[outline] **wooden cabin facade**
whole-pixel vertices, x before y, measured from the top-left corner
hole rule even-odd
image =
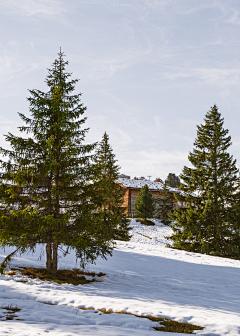
[[[128,216],[133,217],[135,217],[135,208],[134,208],[137,197],[142,187],[147,184],[150,191],[154,198],[160,197],[159,195],[159,191],[163,189],[163,184],[160,182],[156,182],[144,180],[136,180],[123,178],[119,178],[118,181],[122,186],[125,190],[124,201],[123,205],[127,210]],[[170,188],[169,186],[169,191],[173,193],[179,193],[179,190],[176,188]],[[182,206],[182,205],[175,200],[176,206],[177,207]]]

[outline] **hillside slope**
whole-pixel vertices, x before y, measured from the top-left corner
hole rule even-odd
[[[199,335],[240,335],[240,261],[215,257],[175,250],[165,247],[166,241],[164,237],[171,234],[171,229],[157,222],[153,227],[144,226],[132,219],[133,236],[130,242],[118,242],[117,247],[112,257],[106,261],[99,259],[95,265],[90,265],[87,269],[107,273],[100,281],[78,286],[67,284],[58,285],[52,282],[44,282],[37,279],[30,279],[25,283],[19,281],[27,281],[26,277],[18,274],[12,276],[0,275],[0,306],[15,305],[22,310],[17,312],[16,317],[25,321],[12,320],[5,321],[4,309],[0,309],[1,323],[0,335],[45,335],[47,331],[51,335],[112,335],[116,336],[133,335],[175,335],[170,333],[157,332],[151,328],[157,324],[146,319],[141,319],[134,316],[111,314],[105,315],[98,312],[81,310],[76,307],[90,307],[111,309],[115,311],[125,310],[132,313],[168,317],[174,320],[204,326],[205,330],[195,332]],[[12,262],[10,266],[32,266],[39,267],[45,265],[45,258],[38,260],[41,248],[39,245],[35,254],[23,255]],[[74,253],[59,259],[59,268],[74,268],[78,266],[75,262]],[[0,261],[12,250],[0,250]]]

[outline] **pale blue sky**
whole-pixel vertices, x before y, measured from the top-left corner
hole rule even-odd
[[[169,172],[180,174],[183,165],[188,165],[188,153],[192,150],[196,132],[196,125],[202,123],[205,114],[215,102],[225,119],[225,127],[229,129],[233,144],[230,149],[240,167],[240,134],[239,130],[240,108],[240,0],[142,0],[117,1],[103,0],[95,1],[67,0],[0,0],[0,122],[0,146],[6,146],[3,135],[9,131],[16,133],[21,122],[17,115],[17,111],[28,114],[27,89],[47,89],[44,82],[48,69],[56,57],[61,46],[69,61],[68,70],[73,73],[73,78],[81,78],[76,90],[83,92],[82,101],[88,108],[86,114],[88,118],[87,125],[91,128],[86,141],[91,142],[100,140],[105,130],[109,134],[111,144],[121,167],[121,172],[134,176],[144,176],[151,175],[152,179],[158,176],[164,179]]]

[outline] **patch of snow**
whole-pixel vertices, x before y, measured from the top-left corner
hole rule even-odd
[[[99,278],[99,282],[76,286],[69,284],[59,284],[52,282],[44,282],[38,279],[30,279],[25,283],[18,281],[26,281],[27,277],[17,274],[13,276],[0,275],[0,306],[15,305],[22,310],[14,314],[23,321],[15,320],[1,321],[0,335],[45,335],[47,331],[51,335],[103,335],[109,336],[140,335],[158,335],[152,328],[154,322],[128,315],[114,314],[102,314],[98,312],[78,309],[78,307],[89,307],[111,309],[115,311],[125,311],[141,315],[152,315],[166,317],[179,321],[200,325],[206,328],[202,331],[196,331],[196,335],[228,335],[235,336],[240,334],[240,261],[181,251],[166,247],[166,237],[171,235],[171,228],[157,221],[155,226],[145,226],[132,219],[133,236],[130,242],[117,241],[117,248],[113,253],[113,257],[106,260],[98,259],[96,265],[88,266],[88,271],[103,272],[107,275]],[[25,254],[18,257],[12,262],[12,266],[26,266],[45,267],[45,259],[38,260],[41,249],[40,245],[34,254]],[[60,255],[58,267],[67,269],[79,267],[75,262],[75,255],[72,253],[64,258]],[[0,261],[14,249],[0,250]],[[161,332],[161,335],[175,335]],[[42,302],[50,303],[55,305],[47,305]]]

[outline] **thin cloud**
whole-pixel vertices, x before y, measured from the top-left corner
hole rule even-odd
[[[240,25],[240,16],[239,5],[239,1],[232,0],[226,1],[217,1],[215,0],[215,7],[219,9],[222,15],[219,18],[221,25],[222,23],[222,22],[234,24]]]
[[[85,66],[82,73],[85,79],[92,81],[94,79],[102,80],[106,81],[113,77],[117,73],[128,69],[135,64],[140,62],[147,56],[144,56],[142,50],[137,48],[128,50],[117,55],[107,55],[105,54],[99,55],[98,59],[89,54],[89,57],[82,57],[77,56],[75,60],[81,64],[84,62]]]
[[[195,68],[191,68],[185,67],[187,68],[178,67],[180,68],[175,68],[170,71],[164,73],[163,77],[168,80],[187,79],[191,79],[195,78],[209,84],[223,85],[228,84],[237,84],[240,80],[240,67],[232,68],[207,68],[201,67]]]
[[[0,47],[0,70],[1,80],[0,84],[2,85],[10,81],[17,76],[20,75],[22,76],[27,73],[43,67],[46,62],[42,61],[41,65],[37,60],[30,59],[27,57],[23,57],[20,51],[20,44],[16,41],[12,40],[6,45]]]
[[[47,16],[56,16],[62,14],[63,10],[63,6],[61,2],[58,0],[33,0],[35,1],[29,0],[1,0],[0,5],[0,6],[8,12],[14,14],[31,17],[39,14]]]

